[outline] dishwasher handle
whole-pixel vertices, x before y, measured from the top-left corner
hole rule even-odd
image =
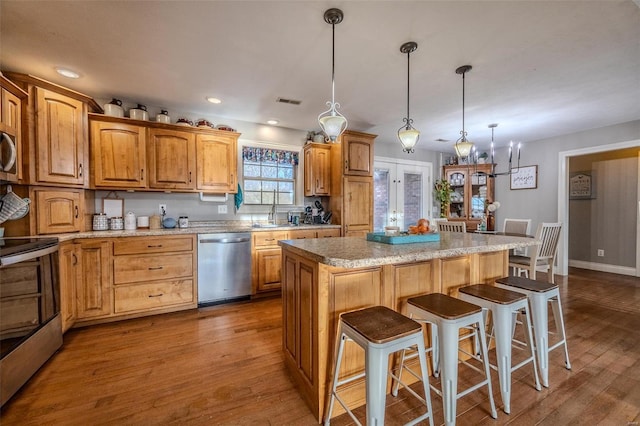
[[[200,238],[199,243],[214,243],[223,244],[236,243],[249,242],[251,238],[245,237],[238,237],[236,238],[219,238],[201,239]]]

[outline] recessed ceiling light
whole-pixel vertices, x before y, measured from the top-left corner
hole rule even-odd
[[[271,125],[275,125],[279,123],[279,121],[274,119],[269,119],[271,120],[267,120],[267,123]]]
[[[79,74],[71,70],[64,68],[59,67],[55,69],[59,74],[65,77],[75,79],[79,78],[80,76]]]
[[[220,104],[222,101],[220,99],[213,97],[207,97],[206,100],[211,103],[216,104]]]

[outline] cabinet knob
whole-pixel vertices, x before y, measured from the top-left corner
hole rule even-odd
[[[75,218],[78,219],[79,217],[79,208],[76,204],[76,206],[74,206],[75,212]]]

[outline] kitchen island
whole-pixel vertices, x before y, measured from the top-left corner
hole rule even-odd
[[[538,245],[538,241],[531,238],[468,233],[456,233],[442,232],[438,242],[392,245],[368,241],[361,237],[280,241],[282,252],[283,346],[285,363],[305,400],[318,420],[322,422],[330,389],[331,370],[334,363],[334,344],[339,313],[370,306],[383,305],[400,312],[406,312],[406,299],[417,295],[438,292],[456,296],[460,287],[480,283],[492,283],[496,278],[508,276],[508,253],[510,249]],[[347,347],[340,376],[354,375],[361,371],[364,365],[363,351]],[[363,405],[365,400],[364,387],[360,381],[354,381],[352,386],[341,394],[350,406]],[[333,416],[343,413],[336,403]]]

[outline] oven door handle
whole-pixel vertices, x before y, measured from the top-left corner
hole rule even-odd
[[[0,258],[0,267],[30,260],[50,254],[58,251],[58,244],[55,245],[35,250],[24,253],[18,253]]]

